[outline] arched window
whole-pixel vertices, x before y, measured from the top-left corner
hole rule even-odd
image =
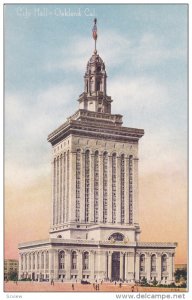
[[[44,252],[42,252],[41,255],[41,268],[44,269]]]
[[[89,199],[90,183],[90,161],[89,150],[86,150],[85,155],[85,222],[89,222]]]
[[[116,223],[116,155],[115,152],[112,156],[112,223]]]
[[[140,272],[144,272],[145,270],[145,256],[143,253],[140,257]]]
[[[83,270],[88,270],[89,268],[89,253],[88,252],[84,252],[83,255]]]
[[[107,152],[104,152],[103,157],[103,223],[106,223],[107,221],[107,205],[108,189],[108,156]]]
[[[120,233],[113,233],[109,238],[109,240],[113,240],[112,239],[116,241],[123,241],[124,239],[124,235]]]
[[[167,270],[167,256],[165,253],[162,257],[162,272],[166,272]]]
[[[74,269],[72,270],[77,269],[77,253],[74,251],[73,250],[71,257],[71,269]]]
[[[156,272],[156,256],[154,253],[151,257],[151,272]]]
[[[64,251],[60,251],[59,254],[59,269],[65,269],[65,255]]]
[[[94,157],[94,222],[97,223],[98,221],[98,209],[99,193],[99,155],[98,151],[96,151]]]

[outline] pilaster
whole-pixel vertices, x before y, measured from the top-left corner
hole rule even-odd
[[[84,223],[85,223],[85,154],[84,151],[81,155],[81,196],[80,200],[81,198],[80,210],[80,214],[81,222]]]
[[[71,222],[75,222],[76,220],[76,152],[70,152],[69,169],[69,201],[68,199],[69,205],[69,221]]]
[[[107,209],[107,223],[112,223],[112,157],[110,154],[108,157],[108,192]]]
[[[101,153],[99,156],[99,223],[103,223],[103,156]]]
[[[71,270],[71,251],[69,250],[67,250],[65,251],[66,255],[65,266],[66,276],[66,280],[70,280]]]
[[[118,157],[115,159],[117,160],[116,177],[116,223],[121,224],[121,159],[122,158]]]
[[[95,268],[95,252],[96,251],[92,250],[90,252],[90,280],[93,281],[94,280]]]
[[[51,248],[49,251],[49,280],[53,279],[54,277],[54,272],[53,257],[53,251]]]
[[[129,224],[129,160],[126,156],[125,158],[125,223],[128,224]]]
[[[82,263],[83,265],[82,256],[82,252],[80,249],[78,252],[78,258],[77,256],[78,262],[77,266],[78,264],[78,281],[82,280],[82,270],[83,266]]]
[[[127,280],[129,281],[133,281],[134,279],[134,275],[136,267],[135,264],[135,253],[132,251],[128,252],[127,255],[128,265],[127,270],[128,268],[127,276]]]
[[[59,268],[58,263],[58,251],[56,250],[54,250],[54,255],[53,253],[54,259],[54,280],[57,280],[58,278],[58,266]]]
[[[108,252],[108,279],[111,280],[112,270],[112,253],[110,252]]]
[[[125,272],[124,276],[125,278],[123,279],[127,280],[128,278],[128,254],[129,253],[125,252],[125,261],[124,259],[125,265]]]
[[[139,253],[136,253],[136,257],[135,260],[136,258],[135,267],[135,281],[138,282],[139,280],[140,266],[140,257]]]
[[[138,209],[139,211],[138,206],[138,158],[134,158],[133,161],[133,222],[137,224],[139,224],[139,214]]]
[[[148,253],[146,253],[146,269],[147,277],[147,281],[148,283],[151,279],[151,255]]]
[[[89,216],[89,220],[92,224],[94,221],[94,154],[90,154],[90,184],[89,195],[90,203]]]
[[[123,264],[124,253],[122,252],[120,252],[120,279],[123,280],[124,280]]]
[[[157,281],[160,282],[161,280],[161,274],[162,270],[160,269],[162,269],[161,264],[161,253],[158,253],[157,256]]]

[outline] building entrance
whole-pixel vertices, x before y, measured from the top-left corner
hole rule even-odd
[[[120,252],[113,252],[112,257],[112,281],[119,281],[120,277]]]

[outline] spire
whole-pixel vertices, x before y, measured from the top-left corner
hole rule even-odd
[[[105,113],[111,114],[111,104],[112,100],[110,96],[107,96],[107,76],[105,68],[105,64],[97,52],[96,48],[97,34],[97,28],[96,24],[98,19],[94,18],[94,25],[92,31],[93,38],[95,41],[95,48],[94,52],[88,62],[84,78],[84,92],[80,95],[78,100],[79,102],[79,108],[82,109],[96,112]]]
[[[93,38],[95,41],[95,46],[94,53],[97,53],[96,47],[97,35],[97,24],[96,26],[97,22],[97,20],[95,17],[94,21],[94,25],[92,31]]]

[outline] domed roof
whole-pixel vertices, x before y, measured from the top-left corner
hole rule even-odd
[[[97,52],[98,51],[94,51],[93,55],[92,55],[87,64],[87,71],[88,73],[91,68],[92,70],[92,67],[100,67],[100,70],[105,71],[105,65],[102,59]]]

